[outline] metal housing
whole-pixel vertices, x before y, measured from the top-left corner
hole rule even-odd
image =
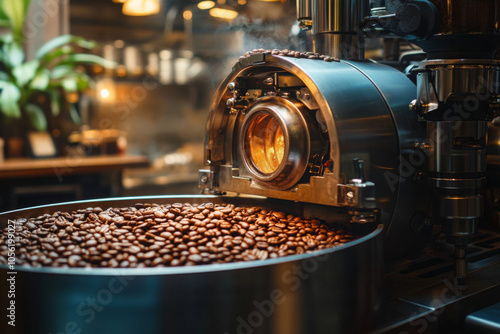
[[[426,210],[426,201],[415,201],[410,199],[423,198],[420,184],[417,180],[418,172],[425,162],[424,153],[417,150],[422,134],[416,115],[408,111],[408,104],[415,96],[415,85],[401,73],[388,67],[373,63],[344,61],[328,62],[317,59],[293,58],[260,53],[240,60],[219,88],[213,100],[207,124],[206,159],[211,171],[202,175],[202,187],[219,192],[232,192],[258,195],[289,200],[355,208],[364,206],[364,198],[356,197],[361,193],[361,189],[347,183],[357,177],[353,165],[353,160],[362,159],[367,167],[364,172],[367,180],[375,183],[376,205],[381,211],[381,218],[386,227],[388,255],[399,256],[409,249],[419,233],[409,225],[416,211]],[[237,153],[239,133],[245,113],[264,98],[265,90],[254,89],[259,82],[265,80],[269,84],[274,77],[275,89],[267,94],[282,97],[305,104],[321,135],[326,152],[319,162],[309,157],[309,169],[302,179],[289,189],[279,190],[263,186],[242,163]],[[248,93],[239,97],[238,84],[240,80]],[[354,198],[351,202],[343,198],[345,194]],[[239,98],[240,106],[235,106]]]

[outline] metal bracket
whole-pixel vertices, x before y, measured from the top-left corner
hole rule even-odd
[[[214,180],[214,172],[211,170],[206,169],[202,169],[200,170],[199,171],[198,184],[198,188],[203,192],[207,192],[213,190],[214,186],[213,182]]]
[[[365,180],[364,171],[364,162],[360,159],[354,159],[353,162],[355,173],[355,178],[350,180],[350,184],[338,184],[337,188],[338,192],[337,200],[339,206],[347,206],[362,209],[376,209],[375,196],[375,183]]]

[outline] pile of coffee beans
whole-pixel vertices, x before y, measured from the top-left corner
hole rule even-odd
[[[16,265],[66,267],[152,267],[206,264],[258,260],[308,252],[339,245],[356,238],[340,228],[335,229],[316,219],[305,218],[256,207],[239,207],[209,203],[199,204],[138,204],[132,207],[102,209],[96,206],[71,212],[57,212],[28,219],[18,219],[15,223],[15,243]],[[7,264],[9,250],[8,230],[4,229],[0,235],[0,263]]]
[[[255,54],[268,54],[280,56],[299,58],[316,59],[322,60],[327,62],[331,62],[333,61],[337,62],[341,61],[337,58],[312,52],[304,52],[285,49],[284,50],[274,49],[265,49],[259,48],[261,49],[253,49],[252,51],[248,51],[243,55],[239,57],[240,60],[247,58]]]

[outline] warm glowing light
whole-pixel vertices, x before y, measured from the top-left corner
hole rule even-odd
[[[245,0],[238,0],[238,4],[240,5],[244,5],[248,2]]]
[[[192,12],[188,10],[187,10],[183,12],[183,18],[186,20],[191,20],[192,18]]]
[[[116,69],[116,73],[119,77],[123,77],[126,76],[127,73],[126,68],[124,65],[118,65]]]
[[[246,152],[251,159],[251,162],[258,171],[263,174],[271,174],[277,171],[283,159],[285,151],[285,141],[282,127],[276,118],[268,114],[263,114],[255,117],[252,121],[247,130],[245,138],[245,148]]]
[[[68,92],[66,96],[66,100],[70,103],[77,103],[79,99],[79,94],[76,92]]]
[[[160,9],[160,5],[159,0],[126,0],[123,5],[122,10],[123,15],[136,16],[142,16],[151,15],[159,13]]]
[[[209,14],[213,17],[214,17],[231,20],[237,17],[239,13],[233,10],[232,10],[220,8],[212,8],[211,10],[210,8]]]
[[[215,6],[215,2],[213,1],[202,1],[198,3],[197,7],[202,10],[206,10],[214,7]]]
[[[116,90],[115,83],[112,78],[107,77],[103,77],[105,78],[101,78],[96,81],[96,91],[98,99],[99,99],[103,102],[108,103],[113,103],[116,98]]]
[[[125,44],[123,40],[115,40],[114,42],[114,46],[117,48],[123,48]]]
[[[117,3],[123,3],[127,0],[112,0],[112,2]]]
[[[100,93],[101,97],[105,99],[109,97],[110,95],[110,93],[108,89],[101,89]]]

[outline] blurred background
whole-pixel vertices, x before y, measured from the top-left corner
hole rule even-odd
[[[198,170],[203,164],[203,150],[205,125],[212,97],[218,86],[242,54],[255,48],[271,48],[308,49],[306,32],[301,31],[296,22],[295,1],[229,0],[204,1],[168,0],[83,0],[60,1],[51,0],[31,0],[24,27],[25,39],[23,45],[27,59],[33,58],[42,45],[56,36],[71,34],[98,42],[98,46],[89,52],[116,63],[116,67],[111,69],[96,65],[86,67],[85,71],[94,81],[94,86],[76,94],[66,94],[71,113],[60,113],[57,118],[49,117],[46,131],[33,131],[27,127],[14,136],[9,133],[9,123],[3,118],[0,133],[3,155],[0,165],[0,180],[1,184],[0,211],[61,201],[117,196],[125,196],[196,193]],[[18,149],[12,137],[19,137],[23,141]],[[38,97],[41,106],[45,102],[43,95]]]

